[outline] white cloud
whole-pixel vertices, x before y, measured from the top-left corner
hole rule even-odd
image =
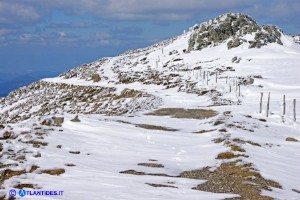
[[[40,20],[41,18],[42,17],[37,8],[32,5],[28,5],[21,3],[16,3],[9,1],[0,1],[0,23],[11,23],[18,22],[22,23],[27,22],[32,22]]]
[[[216,11],[251,6],[255,0],[242,1],[238,0],[225,1],[213,0],[135,0],[62,0],[21,0],[12,0],[6,1],[0,0],[0,22],[10,22],[14,21],[18,22],[26,22],[39,20],[45,13],[49,14],[52,9],[63,9],[66,14],[73,15],[80,15],[88,13],[98,17],[112,19],[125,19],[138,20],[142,19],[167,20],[183,20],[191,18],[196,13],[200,13],[203,11]]]

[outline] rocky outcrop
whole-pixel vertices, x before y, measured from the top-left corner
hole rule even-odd
[[[266,26],[259,26],[252,18],[247,15],[241,14],[234,14],[230,13],[228,14],[222,15],[214,19],[195,27],[193,32],[189,40],[188,49],[189,51],[194,50],[200,50],[209,46],[214,46],[226,42],[228,49],[234,48],[239,46],[244,43],[248,44],[250,48],[259,48],[269,43],[273,43],[282,44],[280,39],[282,33],[277,27],[268,25]]]

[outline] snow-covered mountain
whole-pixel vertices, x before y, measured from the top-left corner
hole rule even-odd
[[[42,190],[57,190],[64,191],[62,199],[174,199],[300,199],[299,175],[300,157],[300,129],[298,117],[300,112],[299,106],[293,107],[294,99],[300,100],[300,45],[295,42],[295,38],[286,34],[275,26],[260,26],[248,15],[229,13],[193,27],[187,32],[179,36],[142,49],[132,50],[115,57],[101,59],[89,64],[85,64],[62,74],[58,77],[44,79],[10,93],[7,97],[0,99],[0,157],[1,180],[0,196],[4,199],[9,197],[9,189]],[[263,93],[262,104],[262,112],[259,112],[261,93]],[[283,95],[285,95],[285,114],[283,114]],[[269,92],[270,100],[268,111],[266,106]],[[45,199],[58,199],[54,196],[45,196]]]

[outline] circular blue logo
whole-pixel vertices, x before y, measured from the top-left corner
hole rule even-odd
[[[16,190],[12,189],[9,191],[9,196],[14,197],[16,196]]]
[[[21,189],[21,191],[20,189],[18,193],[20,197],[24,197],[26,195],[26,191],[23,189]]]

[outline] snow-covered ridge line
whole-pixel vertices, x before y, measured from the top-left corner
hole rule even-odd
[[[190,38],[199,31],[199,27],[182,35],[145,48],[130,51],[115,57],[103,58],[68,71],[55,78],[45,79],[10,93],[8,97],[0,99],[0,174],[5,174],[1,183],[0,196],[8,196],[9,189],[24,186],[48,190],[61,189],[65,191],[65,199],[84,199],[87,195],[91,199],[168,199],[219,199],[239,197],[243,199],[259,198],[290,199],[299,199],[300,195],[298,166],[300,166],[300,129],[299,120],[293,121],[293,99],[300,99],[300,55],[300,45],[295,43],[293,39],[281,32],[280,39],[283,45],[267,42],[259,48],[249,48],[249,43],[243,43],[234,48],[228,49],[227,43],[221,42],[216,45],[209,45],[200,51],[188,50]],[[243,18],[243,14],[227,14],[220,17],[211,33],[229,19],[234,23],[233,18]],[[255,24],[246,17],[241,21],[249,24],[236,27],[255,28]],[[259,30],[251,34],[247,34],[239,39],[249,41],[254,39]],[[267,96],[270,91],[271,97],[268,117],[266,117]],[[261,92],[263,93],[262,114],[258,111]],[[283,116],[283,94],[286,98],[286,112]],[[300,107],[296,106],[296,118],[300,118]],[[237,30],[237,34],[232,37],[238,38],[244,30]]]

